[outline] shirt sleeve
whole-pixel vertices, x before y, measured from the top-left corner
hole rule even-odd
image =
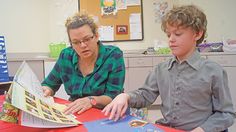
[[[109,73],[108,80],[106,84],[106,89],[104,95],[106,95],[112,98],[112,99],[116,97],[116,96],[124,91],[123,84],[124,86],[125,74],[125,66],[124,62],[123,53],[119,48],[116,48],[116,49],[112,51],[111,55],[108,57],[110,64],[112,67]]]
[[[61,54],[59,58],[53,68],[49,74],[43,81],[41,84],[43,86],[47,86],[53,90],[54,92],[55,93],[60,87],[62,83],[62,81],[60,77],[60,73],[61,69],[60,64],[62,60],[61,58],[62,54]]]
[[[157,81],[157,76],[155,70],[154,72],[150,72],[150,73],[145,81],[144,85],[137,90],[128,93],[129,97],[130,95],[129,106],[131,107],[140,108],[148,106],[152,104],[156,99],[159,95],[159,93]]]
[[[218,131],[222,131],[226,129],[232,125],[234,121],[235,115],[233,107],[232,100],[230,95],[230,91],[228,85],[228,79],[226,71],[221,68],[215,70],[215,75],[213,76],[212,83],[213,96],[212,97],[213,109],[213,113],[200,127],[204,129],[204,131],[209,132]]]

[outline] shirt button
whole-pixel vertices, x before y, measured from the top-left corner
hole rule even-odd
[[[179,102],[174,103],[177,105],[179,105]]]
[[[182,72],[178,72],[177,76],[179,77],[181,73]]]

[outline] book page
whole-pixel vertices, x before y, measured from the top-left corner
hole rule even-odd
[[[28,91],[36,96],[40,99],[41,99],[50,104],[53,104],[54,102],[53,97],[44,97],[43,92],[43,90],[40,82],[37,77],[27,63],[24,61],[21,65],[17,71],[15,76],[14,77],[13,81],[16,82],[18,82],[21,86],[25,88],[26,91]]]
[[[39,118],[37,118],[37,117],[27,113],[27,112],[22,111],[21,120],[21,125],[26,126],[32,127],[32,126],[40,128],[56,128],[69,127],[74,126],[76,125],[67,124],[63,124],[63,125],[59,123],[52,122]]]
[[[63,108],[67,107],[66,106],[53,103],[53,102],[49,101],[38,94],[37,92],[41,92],[41,88],[37,87],[36,88],[33,86],[39,86],[40,82],[36,79],[34,74],[30,68],[26,63],[23,63],[19,70],[17,71],[17,75],[14,79],[12,85],[12,105],[23,111],[22,113],[23,113],[21,117],[21,124],[33,127],[64,127],[75,126],[81,123],[75,119],[73,115],[65,115],[63,112]],[[53,123],[48,123],[48,126],[43,125],[48,122],[52,122]],[[33,85],[31,85],[27,83],[31,83]]]

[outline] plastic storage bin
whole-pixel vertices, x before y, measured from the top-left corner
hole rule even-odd
[[[54,58],[58,58],[60,54],[61,51],[65,48],[66,48],[66,43],[52,43],[50,44],[49,45],[50,53],[50,57]]]

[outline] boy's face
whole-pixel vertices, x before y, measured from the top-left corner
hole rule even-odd
[[[196,41],[202,37],[203,32],[201,32],[197,33],[192,30],[192,28],[188,27],[180,27],[167,25],[166,32],[168,38],[169,44],[169,46],[171,50],[173,55],[176,56],[179,61],[181,61],[185,60],[190,56],[191,56],[194,51],[195,51],[196,45]]]

